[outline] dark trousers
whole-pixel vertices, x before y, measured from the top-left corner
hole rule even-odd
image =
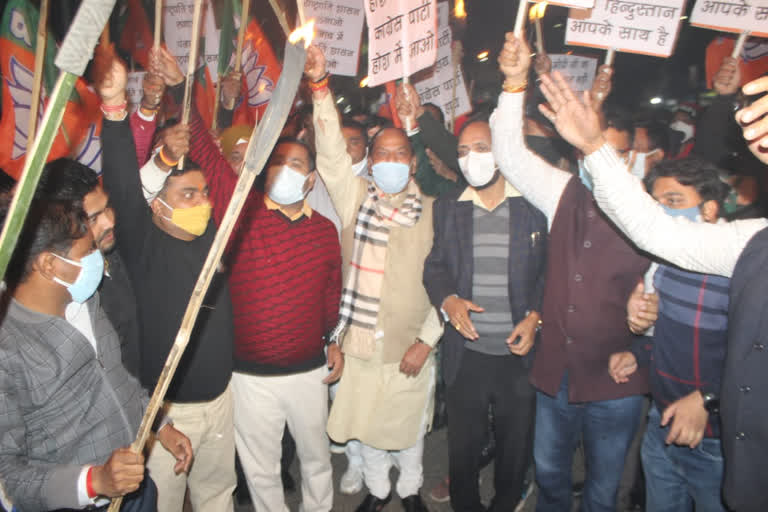
[[[496,446],[494,462],[495,466],[494,475],[495,496],[489,510],[508,511],[514,510],[522,495],[524,478],[531,461],[535,404],[536,393],[528,381],[528,372],[519,356],[492,356],[465,349],[456,379],[447,389],[450,494],[452,507],[456,511],[469,512],[485,510],[480,500],[478,478],[481,465],[481,452],[487,442],[488,420],[488,407],[492,404],[494,413]]]

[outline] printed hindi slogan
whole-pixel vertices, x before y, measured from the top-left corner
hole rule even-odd
[[[452,115],[457,117],[471,110],[471,106],[468,96],[461,68],[452,64],[452,33],[449,24],[449,7],[448,2],[438,2],[438,41],[437,58],[433,68],[427,77],[413,83],[419,95],[422,104],[431,103],[438,105],[444,113],[447,119],[451,119]],[[455,95],[454,92],[454,80],[455,82]]]
[[[192,22],[194,6],[194,0],[168,0],[164,3],[163,10],[164,39],[170,53],[176,57],[183,72],[186,73],[192,37]],[[198,68],[204,64],[208,66],[211,78],[214,82],[218,80],[218,66],[220,31],[216,27],[210,0],[205,0],[203,12],[202,31],[204,38],[200,45],[199,61]]]
[[[571,10],[567,23],[566,44],[604,48],[614,48],[619,51],[637,53],[662,57],[668,57],[673,53],[679,31],[685,0],[651,0],[637,1],[615,0],[596,0],[594,9],[588,10]]]
[[[129,106],[129,112],[132,113],[138,110],[143,94],[143,79],[146,73],[143,71],[134,71],[127,74],[126,93],[127,99]]]
[[[550,54],[549,56],[552,62],[552,71],[559,71],[560,73],[570,85],[572,89],[578,92],[591,89],[596,73],[598,63],[596,58],[564,54]]]
[[[357,76],[364,13],[362,0],[303,0],[304,8],[307,19],[315,18],[315,33],[314,44],[324,52],[329,72],[336,75]]]
[[[437,11],[436,0],[364,0],[365,12],[368,25],[368,74],[370,87],[401,78],[434,64],[437,53]]]
[[[698,0],[694,6],[691,16],[691,24],[696,26],[729,32],[737,32],[750,31],[753,36],[768,37],[768,0],[730,0],[726,1]]]

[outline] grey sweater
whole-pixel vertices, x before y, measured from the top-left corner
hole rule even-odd
[[[119,340],[95,294],[87,303],[98,348],[98,355],[88,340],[64,319],[35,312],[12,300],[0,327],[0,474],[7,492],[17,508],[26,511],[78,508],[77,480],[84,465],[103,464],[114,450],[132,443],[148,401],[147,394],[122,365]]]

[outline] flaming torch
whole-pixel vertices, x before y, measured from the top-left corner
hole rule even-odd
[[[535,25],[536,37],[536,43],[537,53],[542,56],[545,52],[542,31],[542,25],[541,21],[545,13],[547,5],[547,1],[543,1],[537,3],[529,9],[529,20],[533,21]]]

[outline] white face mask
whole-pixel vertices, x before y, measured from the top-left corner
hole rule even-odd
[[[489,183],[495,174],[497,167],[492,152],[486,152],[482,153],[471,151],[468,154],[458,159],[461,170],[469,184],[473,187],[481,187]]]
[[[654,154],[659,150],[657,149],[650,152],[645,153],[641,152],[634,152],[633,155],[634,159],[633,164],[630,170],[630,173],[642,180],[644,178],[647,171],[647,161],[648,157]]]
[[[683,133],[684,137],[682,142],[686,142],[694,137],[694,126],[681,120],[677,120],[670,124],[670,129]]]
[[[366,151],[366,156],[359,162],[355,164],[352,164],[352,170],[355,176],[362,177],[367,177],[368,172],[368,168],[367,164],[368,162],[367,155]]]

